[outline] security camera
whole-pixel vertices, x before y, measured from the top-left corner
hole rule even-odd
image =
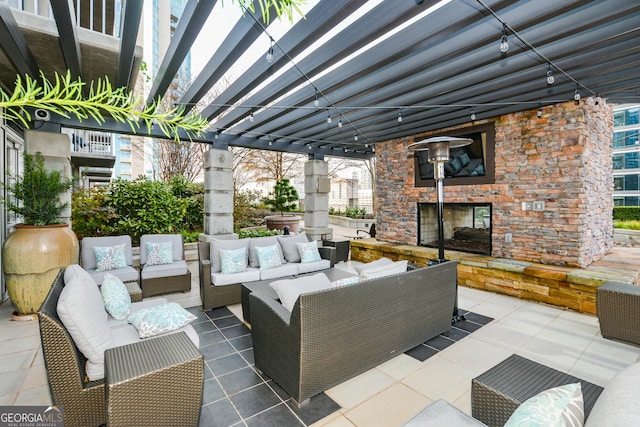
[[[49,121],[51,117],[50,114],[50,112],[44,109],[37,109],[35,112],[35,116],[37,120],[45,121]]]

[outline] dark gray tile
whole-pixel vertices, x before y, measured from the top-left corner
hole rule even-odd
[[[281,401],[266,384],[261,384],[242,391],[230,397],[230,399],[242,417],[243,418],[248,418],[279,404]]]
[[[482,327],[483,325],[469,321],[463,320],[465,321],[459,321],[455,323],[456,324],[451,327],[463,330],[469,332],[474,332]]]
[[[267,385],[284,401],[291,400],[291,398],[289,394],[274,381],[270,379],[265,375],[260,375],[267,380]]]
[[[211,370],[208,365],[208,363],[209,362],[205,361],[204,370],[204,379],[205,381],[209,379],[214,378],[214,376]]]
[[[280,404],[276,406],[245,420],[248,427],[272,427],[276,426],[281,427],[290,427],[305,426],[291,411],[285,404]]]
[[[226,393],[230,396],[251,387],[263,382],[261,378],[254,372],[252,368],[249,367],[218,377],[218,379]]]
[[[194,328],[199,334],[202,333],[209,332],[215,330],[215,328],[211,320],[207,319],[208,320],[201,321],[197,321],[197,320],[191,323],[191,324]]]
[[[205,332],[199,332],[200,344],[200,348],[204,347],[221,342],[226,341],[226,338],[217,330],[213,330],[209,329],[209,331]],[[214,326],[210,324],[212,328]]]
[[[300,408],[299,409],[293,400],[289,400],[287,404],[292,411],[307,425],[310,425],[341,409],[339,405],[324,393],[322,393],[311,398],[310,402]]]
[[[242,336],[246,335],[250,335],[251,331],[243,324],[238,324],[240,325],[233,326],[219,330],[228,339],[236,338]]]
[[[236,424],[242,421],[240,416],[229,399],[225,398],[211,404],[203,406],[201,410],[200,426],[213,427],[228,427]]]
[[[248,335],[244,335],[240,337],[231,339],[229,341],[234,348],[239,351],[245,350],[253,347],[253,344],[251,335],[250,334]]]
[[[247,362],[237,353],[232,354],[219,358],[208,361],[208,363],[211,369],[216,376],[221,376],[240,369],[244,368],[248,366]]]
[[[470,312],[469,312],[465,314],[465,318],[469,321],[483,325],[485,325],[494,320],[494,319],[487,316],[485,316]]]
[[[225,317],[219,318],[214,319],[213,322],[219,329],[221,329],[225,328],[242,324],[242,322],[234,315],[233,315]]]
[[[221,399],[226,398],[226,394],[218,382],[215,378],[204,381],[203,392],[203,405],[217,401]]]
[[[422,362],[426,360],[430,357],[438,353],[438,350],[432,348],[421,344],[410,350],[404,353]]]
[[[201,307],[190,307],[192,308],[187,308],[187,312],[188,311],[196,316],[197,318],[194,322],[208,321],[209,320],[208,316],[204,313]]]
[[[255,361],[253,352],[253,348],[239,352],[239,353],[247,362],[250,365],[255,365]]]
[[[216,308],[212,310],[205,312],[208,317],[212,319],[218,319],[216,318],[227,317],[233,315],[233,313],[226,307],[219,307],[221,308]]]
[[[446,337],[439,335],[427,341],[425,344],[440,351],[446,348],[455,343],[456,342]]]
[[[204,347],[200,347],[200,351],[203,355],[206,360],[210,360],[226,356],[235,352],[235,349],[226,341],[218,343]]]
[[[451,339],[455,341],[459,341],[461,339],[469,335],[469,332],[453,327],[451,327],[448,331],[442,334],[440,334]]]

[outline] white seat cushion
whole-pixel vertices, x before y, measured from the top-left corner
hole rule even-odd
[[[246,271],[238,273],[228,274],[223,274],[220,272],[211,272],[211,282],[216,286],[221,286],[241,283],[245,282],[256,281],[260,280],[260,269],[248,267]]]
[[[167,277],[176,276],[182,276],[187,274],[188,270],[186,261],[182,260],[172,262],[171,264],[147,265],[144,266],[141,272],[141,279],[150,279]]]
[[[305,276],[292,279],[284,279],[271,282],[270,285],[276,292],[284,308],[291,312],[298,298],[301,294],[313,292],[332,288],[332,284],[325,274],[321,273]]]
[[[305,263],[297,264],[298,266],[299,274],[302,274],[310,272],[328,269],[331,267],[330,260],[321,259],[323,260],[310,263]]]
[[[295,275],[299,273],[299,264],[295,263],[287,263],[277,267],[264,270],[260,270],[260,280],[265,280],[278,278]]]
[[[627,426],[636,425],[640,419],[640,405],[637,404],[640,399],[640,363],[635,363],[617,373],[607,385],[604,390],[598,398],[589,415],[585,423],[585,427],[614,426]]]
[[[101,284],[103,281],[106,273],[109,273],[119,278],[123,282],[137,282],[138,280],[139,272],[134,267],[128,266],[123,268],[101,272],[96,271],[95,269],[91,270],[87,270],[90,276],[94,279],[97,284]]]

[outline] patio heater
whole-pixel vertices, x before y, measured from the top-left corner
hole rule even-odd
[[[409,145],[408,148],[414,151],[427,151],[428,162],[434,164],[434,179],[436,184],[437,204],[438,240],[438,259],[430,260],[428,265],[432,265],[442,263],[447,261],[444,256],[444,235],[443,216],[444,194],[443,186],[445,175],[444,166],[450,159],[450,148],[455,148],[465,146],[471,144],[473,140],[466,138],[440,136],[442,137],[432,137]],[[458,306],[457,281],[452,324],[460,320],[464,320],[464,316],[459,315],[458,310]]]

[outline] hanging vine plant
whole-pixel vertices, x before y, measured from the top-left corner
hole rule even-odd
[[[165,136],[179,140],[179,129],[184,130],[189,137],[200,134],[208,125],[207,121],[197,113],[187,114],[182,106],[165,109],[158,100],[147,106],[141,97],[137,97],[123,87],[114,88],[108,78],[99,79],[88,86],[88,93],[85,97],[87,86],[80,78],[72,79],[69,71],[65,76],[55,73],[54,80],[48,80],[42,72],[40,81],[28,76],[17,76],[13,93],[9,94],[0,89],[0,116],[6,119],[18,121],[28,128],[31,120],[29,109],[43,109],[55,114],[68,118],[73,116],[80,121],[90,118],[94,119],[100,124],[105,122],[106,115],[118,122],[129,124],[133,132],[137,132],[143,123],[146,127],[148,133],[153,125],[157,124]]]

